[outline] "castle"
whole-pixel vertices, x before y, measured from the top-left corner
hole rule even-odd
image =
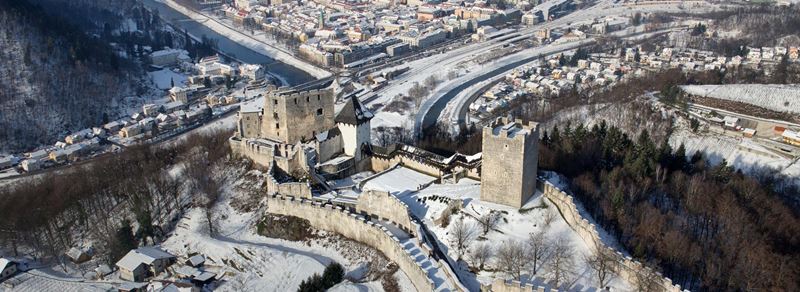
[[[230,140],[234,153],[251,159],[258,165],[270,169],[270,174],[283,174],[284,182],[274,181],[271,192],[290,191],[301,197],[312,199],[330,190],[327,181],[344,178],[359,172],[370,171],[377,173],[400,165],[437,178],[441,181],[468,178],[481,181],[481,199],[487,201],[519,208],[534,194],[537,174],[538,125],[534,123],[524,124],[520,121],[510,121],[504,118],[498,119],[483,129],[483,154],[468,156],[457,153],[449,158],[411,146],[395,144],[384,147],[371,144],[371,129],[370,124],[373,114],[354,96],[343,96],[343,105],[338,113],[334,113],[336,99],[334,79],[324,79],[292,88],[277,88],[267,93],[263,104],[241,107],[238,118],[238,130]],[[306,182],[289,184],[292,178]]]

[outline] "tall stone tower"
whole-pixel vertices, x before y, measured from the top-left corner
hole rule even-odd
[[[537,177],[539,128],[538,123],[530,122],[524,125],[521,120],[511,121],[505,118],[500,118],[483,128],[483,146],[481,170],[481,200],[511,206],[517,208],[522,207],[535,192],[536,181]]]
[[[362,158],[362,151],[363,147],[370,145],[371,128],[370,124],[373,114],[361,104],[357,97],[354,95],[347,100],[347,101],[336,117],[335,120],[337,126],[342,135],[342,141],[344,153],[355,158],[355,161],[360,161]]]
[[[324,79],[292,88],[282,88],[269,92],[265,98],[261,129],[261,137],[291,144],[312,139],[317,134],[334,127],[334,94],[332,86],[333,79]]]

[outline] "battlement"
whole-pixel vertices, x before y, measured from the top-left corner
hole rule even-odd
[[[593,246],[608,250],[615,255],[619,264],[618,275],[630,283],[635,283],[640,276],[654,274],[661,278],[657,283],[664,291],[675,292],[681,292],[683,291],[680,285],[673,283],[671,279],[665,277],[660,273],[654,270],[629,256],[623,254],[607,244],[604,240],[600,233],[600,229],[592,222],[582,216],[581,208],[575,202],[572,196],[559,188],[545,178],[539,178],[540,187],[544,196],[557,208],[569,227],[574,230],[587,246]]]
[[[496,119],[484,128],[484,131],[489,133],[495,137],[516,138],[518,137],[525,138],[532,134],[538,133],[539,124],[535,122],[531,122],[525,123],[520,119],[511,120],[505,117],[501,117]]]
[[[538,140],[539,132],[538,123],[533,122],[525,123],[520,119],[512,120],[505,118],[498,118],[489,125],[483,128],[483,148],[481,166],[481,199],[488,202],[497,203],[519,208],[533,195],[538,165]]]
[[[283,215],[294,216],[308,220],[311,225],[317,228],[338,233],[346,237],[363,243],[379,250],[388,258],[397,264],[410,279],[415,288],[420,291],[433,291],[450,285],[461,286],[457,279],[443,279],[433,276],[441,266],[436,262],[427,263],[430,259],[419,257],[419,250],[415,250],[414,246],[418,246],[422,243],[417,239],[401,239],[385,226],[349,209],[326,202],[322,202],[291,196],[286,196],[272,193],[268,195],[268,212]],[[451,284],[448,280],[455,282]]]
[[[277,91],[273,92],[268,96],[273,97],[279,97],[285,99],[289,99],[297,97],[304,97],[314,95],[322,95],[331,94],[334,92],[330,87],[325,89],[317,89],[305,91],[298,91],[292,90],[283,92]]]

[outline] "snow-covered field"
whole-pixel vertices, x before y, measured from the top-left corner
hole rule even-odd
[[[800,177],[800,163],[795,159],[789,159],[772,154],[770,150],[748,138],[738,137],[736,138],[718,134],[695,134],[685,128],[678,128],[670,137],[670,145],[675,149],[682,143],[686,149],[687,157],[700,150],[711,164],[718,164],[724,159],[729,165],[747,172],[751,172],[763,168],[777,169],[781,173],[790,177]]]
[[[186,75],[174,72],[169,69],[163,69],[158,71],[148,72],[148,74],[152,80],[153,84],[159,89],[166,90],[171,88],[173,83],[176,86],[180,86],[185,84],[188,79]]]
[[[686,93],[699,96],[708,97],[745,103],[765,108],[776,111],[800,114],[800,85],[794,84],[790,85],[770,84],[728,84],[724,85],[685,85],[681,87]]]

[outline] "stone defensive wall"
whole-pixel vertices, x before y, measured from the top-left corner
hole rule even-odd
[[[254,139],[244,139],[236,137],[231,137],[229,141],[231,149],[234,154],[251,160],[256,164],[262,167],[270,167],[273,163],[282,169],[290,172],[296,170],[302,170],[307,171],[308,167],[302,162],[306,160],[305,153],[301,144],[294,145],[275,142],[268,142],[264,140]]]
[[[367,220],[362,216],[337,206],[301,199],[276,195],[268,196],[267,212],[287,216],[294,216],[308,220],[313,227],[337,233],[346,237],[368,245],[382,252],[390,260],[398,264],[399,268],[408,276],[412,283],[418,291],[432,291],[436,288],[434,282],[428,277],[427,273],[401,244],[399,239],[384,227]]]
[[[537,292],[554,291],[549,289],[549,287],[531,284],[529,283],[522,283],[518,281],[514,280],[508,281],[503,279],[497,278],[491,285],[490,292],[530,292],[535,291]]]
[[[547,199],[555,205],[567,223],[579,236],[587,246],[608,249],[618,256],[619,263],[618,276],[629,283],[636,283],[638,274],[654,272],[646,266],[628,256],[625,256],[621,253],[606,245],[603,241],[596,226],[581,216],[580,212],[572,197],[551,183],[546,181],[538,180],[537,185]],[[662,279],[660,284],[666,292],[678,292],[683,291],[680,286],[672,283],[671,279],[663,277],[661,274],[656,272]],[[502,290],[506,288],[496,288],[493,284],[492,291],[532,291],[526,287],[524,290]],[[500,286],[520,286],[516,284],[504,282],[503,283],[495,282]]]
[[[253,143],[249,140],[232,137],[229,141],[232,152],[237,155],[247,158],[251,160],[258,165],[266,166],[271,164],[274,156],[274,148],[269,145],[262,145],[258,143]]]
[[[412,146],[402,145],[392,145],[386,148],[372,145],[374,150],[370,157],[370,163],[371,169],[375,172],[381,172],[391,168],[398,164],[414,170],[440,179],[452,171],[463,172],[464,176],[476,179],[480,179],[480,170],[479,172],[480,161],[470,163],[465,161],[457,160],[448,161],[448,159],[437,154],[426,151]]]
[[[422,238],[417,224],[411,218],[408,212],[409,208],[406,204],[388,192],[373,190],[369,190],[361,194],[357,200],[356,211],[360,213],[365,213],[379,217],[383,220],[390,221],[399,227],[407,233],[412,234],[417,238]]]

